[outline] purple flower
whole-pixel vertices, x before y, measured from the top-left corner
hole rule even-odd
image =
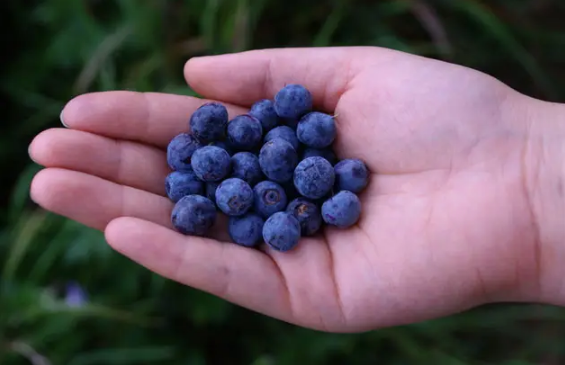
[[[88,300],[88,296],[84,289],[76,282],[70,282],[66,284],[66,289],[65,300],[66,304],[71,307],[79,307],[85,304]]]

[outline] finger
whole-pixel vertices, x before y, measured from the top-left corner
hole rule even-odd
[[[194,237],[187,237],[153,223],[139,219],[129,218],[120,218],[111,222],[105,230],[106,239],[113,248],[136,262],[164,277],[207,292],[237,304],[280,319],[289,320],[291,316],[284,282],[281,278],[273,261],[259,251],[242,247],[229,243],[222,243],[209,239]]]
[[[43,166],[60,168],[82,172],[122,185],[126,185],[138,189],[165,196],[165,177],[170,171],[167,165],[165,153],[157,148],[133,142],[113,139],[82,131],[62,129],[51,129],[43,132],[34,138],[29,149],[30,156],[37,163]]]
[[[273,98],[276,92],[287,84],[296,83],[304,85],[313,95],[314,104],[323,109],[333,111],[339,98],[347,89],[350,82],[359,71],[362,60],[368,58],[369,48],[298,48],[258,50],[226,55],[192,58],[185,65],[185,78],[192,88],[205,97],[212,98],[240,105],[248,106],[261,98]]]
[[[118,217],[127,216],[144,219],[166,227],[171,227],[170,216],[173,204],[166,198],[130,187],[121,185],[84,173],[56,168],[48,168],[39,172],[34,178],[31,185],[31,198],[42,207],[57,214],[70,218],[95,229],[103,230],[110,221]]]
[[[131,140],[155,145],[164,148],[176,134],[189,131],[188,121],[191,115],[197,108],[210,100],[177,95],[156,93],[142,93],[126,91],[109,91],[81,95],[73,99],[65,106],[61,116],[62,121],[67,127],[103,135],[111,138]],[[245,108],[230,105],[226,105],[230,118],[246,112]]]
[[[172,228],[170,217],[174,204],[167,198],[134,188],[117,184],[85,173],[55,168],[48,168],[39,172],[34,178],[31,185],[31,196],[34,201],[45,209],[74,220],[93,228],[103,230],[111,220],[124,216],[140,218],[168,228]],[[215,225],[210,231],[210,237],[222,241],[229,241],[229,236],[227,229],[227,218],[222,214],[218,214]]]

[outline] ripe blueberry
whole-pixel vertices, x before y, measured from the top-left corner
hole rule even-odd
[[[216,191],[215,195],[216,197],[216,204],[221,211],[227,215],[232,216],[240,216],[245,214],[253,204],[253,190],[246,182],[238,178],[229,178],[221,182]]]
[[[231,160],[232,166],[232,172],[231,177],[236,177],[241,179],[247,182],[251,187],[255,186],[258,182],[262,180],[263,176],[260,166],[258,157],[254,154],[249,152],[238,152],[232,156]]]
[[[297,129],[297,136],[300,142],[309,147],[316,148],[324,148],[330,146],[336,137],[336,128],[333,116],[319,112],[310,112],[300,119]]]
[[[208,199],[199,195],[187,195],[180,199],[175,205],[172,211],[171,218],[173,227],[181,233],[188,235],[204,236],[214,224],[216,219],[216,210],[214,204]]]
[[[346,190],[356,193],[360,193],[367,185],[369,180],[369,172],[365,164],[360,159],[346,159],[337,163],[334,168],[336,179],[335,183],[337,191]]]
[[[285,140],[291,144],[297,152],[299,148],[299,141],[294,130],[287,126],[280,126],[273,129],[267,133],[264,139],[265,143],[273,139],[278,138]]]
[[[224,139],[225,135],[225,131],[228,120],[228,113],[226,108],[222,104],[214,102],[207,103],[199,107],[192,115],[189,122],[192,133],[203,143]]]
[[[262,234],[265,242],[272,248],[275,250],[284,252],[293,249],[298,244],[301,232],[300,229],[300,223],[294,215],[284,212],[277,212],[271,216],[265,221]]]
[[[263,133],[265,133],[276,127],[279,123],[278,116],[275,111],[273,102],[267,99],[263,99],[253,104],[250,110],[249,114],[257,119],[262,123]]]
[[[276,182],[283,183],[292,179],[293,173],[298,161],[298,156],[296,151],[290,143],[280,138],[276,138],[264,144],[260,151],[259,157],[259,161],[262,171],[268,179]]]
[[[236,117],[228,123],[227,132],[230,146],[239,151],[250,151],[260,145],[263,134],[261,123],[257,118],[249,115],[241,115]]]
[[[322,215],[323,219],[327,224],[335,226],[339,228],[347,228],[355,224],[359,219],[361,211],[361,204],[356,194],[349,191],[343,190],[322,204]]]
[[[299,221],[301,229],[301,234],[304,236],[310,236],[315,234],[320,229],[322,222],[322,218],[319,207],[312,202],[304,198],[297,198],[290,202],[286,210],[286,212],[294,215]]]
[[[306,198],[315,199],[321,198],[330,192],[334,184],[335,179],[334,170],[330,163],[324,158],[315,156],[307,158],[301,161],[296,168],[294,174],[294,184],[299,193]]]
[[[231,160],[227,151],[219,147],[211,146],[205,146],[195,151],[192,157],[192,166],[196,175],[203,181],[208,182],[221,180],[230,173],[231,165]]]
[[[195,174],[192,169],[182,172],[178,171],[174,171],[167,175],[165,181],[166,195],[174,202],[178,202],[183,197],[187,195],[201,195],[203,192],[204,184]]]
[[[274,102],[274,107],[277,113],[281,118],[298,120],[303,115],[309,112],[312,108],[312,97],[309,91],[304,86],[296,84],[289,84],[284,87],[275,95]]]
[[[201,145],[199,141],[192,135],[186,133],[182,133],[173,138],[168,145],[167,150],[167,161],[170,168],[176,171],[187,171],[191,170],[191,158],[193,154]]]
[[[228,232],[234,243],[242,246],[251,247],[256,246],[261,240],[264,221],[261,217],[254,213],[248,213],[240,217],[235,217],[233,216],[229,218],[228,228]]]
[[[262,181],[255,186],[253,190],[254,194],[254,211],[266,218],[277,212],[282,211],[285,209],[287,202],[287,196],[282,186],[272,181]]]

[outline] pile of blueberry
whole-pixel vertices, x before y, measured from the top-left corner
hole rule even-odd
[[[191,133],[182,133],[173,138],[167,148],[167,162],[173,171],[166,178],[166,193],[175,204],[171,217],[174,228],[185,235],[206,236],[216,221],[218,210],[229,216],[228,232],[233,242],[243,246],[252,247],[264,242],[277,251],[288,251],[297,245],[301,236],[314,236],[326,224],[341,228],[350,227],[358,221],[362,207],[357,196],[368,184],[369,171],[360,159],[337,160],[331,146],[337,136],[334,116],[312,110],[312,96],[305,87],[291,83],[280,90],[273,100],[260,100],[254,104],[248,114],[237,116],[228,122],[228,111],[222,104],[213,102],[202,105],[192,115],[189,122]]]

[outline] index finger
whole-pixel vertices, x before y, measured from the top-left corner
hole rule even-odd
[[[209,100],[186,96],[160,93],[145,93],[126,91],[108,91],[85,94],[75,97],[64,107],[61,117],[63,124],[69,128],[85,131],[117,139],[132,140],[165,148],[172,138],[180,133],[189,131],[189,118],[196,109]],[[225,103],[230,118],[246,112],[244,108]]]

